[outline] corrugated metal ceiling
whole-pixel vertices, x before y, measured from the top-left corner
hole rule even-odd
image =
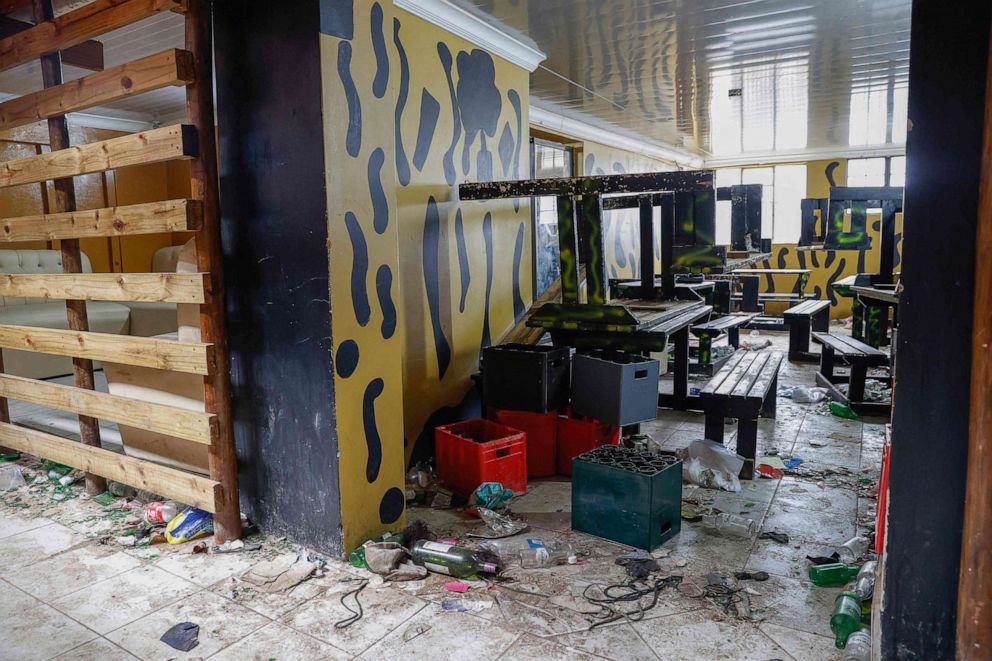
[[[708,158],[751,152],[833,148],[904,141],[911,0],[514,0],[456,0],[459,4],[493,18],[536,44],[549,58],[531,75],[532,104],[605,127],[613,127]]]

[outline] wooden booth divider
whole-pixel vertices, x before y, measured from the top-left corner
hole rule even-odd
[[[0,103],[0,131],[47,121],[51,152],[0,163],[0,188],[54,181],[53,213],[0,219],[0,243],[58,239],[64,264],[62,274],[0,274],[0,296],[66,300],[69,330],[0,324],[0,357],[3,348],[72,357],[75,385],[69,386],[4,373],[0,358],[0,445],[87,471],[87,491],[102,491],[108,478],[213,512],[218,543],[241,536],[236,464],[231,419],[222,284],[216,154],[213,118],[210,0],[95,0],[55,17],[50,0],[0,0],[0,13],[31,7],[34,23],[0,40],[0,71],[41,59],[44,89]],[[165,10],[185,14],[185,49],[171,49],[63,83],[60,52]],[[181,159],[191,161],[191,198],[81,211],[76,210],[72,177],[126,167]],[[195,232],[197,273],[82,273],[79,239],[171,232]],[[187,122],[88,144],[70,145],[65,115],[168,86],[184,86],[187,99]],[[89,332],[85,301],[150,301],[200,305],[200,343]],[[92,363],[97,360],[203,376],[205,413],[94,391]],[[209,454],[209,477],[105,450],[100,445],[98,418],[205,444]],[[9,398],[78,414],[81,442],[11,424],[7,408]]]

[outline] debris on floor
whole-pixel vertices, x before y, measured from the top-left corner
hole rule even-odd
[[[198,638],[200,629],[199,625],[189,622],[183,622],[173,626],[162,635],[160,640],[174,649],[185,652],[190,651],[198,646],[199,642]]]
[[[257,564],[242,576],[241,580],[252,585],[258,591],[266,593],[278,593],[285,592],[311,577],[317,570],[319,565],[307,559],[304,553],[296,554],[288,553],[271,560]]]

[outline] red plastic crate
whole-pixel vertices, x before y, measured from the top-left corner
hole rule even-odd
[[[557,439],[557,469],[559,474],[568,476],[572,475],[572,458],[600,446],[610,444],[617,445],[619,441],[619,428],[601,422],[592,418],[568,416],[558,416],[557,423],[558,428]]]
[[[527,484],[525,435],[522,431],[482,419],[475,419],[446,425],[435,428],[435,445],[438,476],[444,484],[459,496],[468,498],[482,482],[498,482],[518,495],[525,493]]]
[[[489,417],[496,422],[524,432],[527,451],[527,477],[544,477],[556,475],[557,428],[558,412],[538,413],[524,411],[493,409]]]

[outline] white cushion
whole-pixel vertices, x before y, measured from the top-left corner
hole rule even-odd
[[[4,249],[0,252],[0,273],[15,274],[63,273],[61,251],[55,250],[28,250]],[[34,298],[30,299],[11,297],[0,297],[0,305],[22,305],[28,303],[35,303],[44,302],[44,299]],[[91,264],[87,256],[81,253],[82,271],[86,273],[92,272]]]

